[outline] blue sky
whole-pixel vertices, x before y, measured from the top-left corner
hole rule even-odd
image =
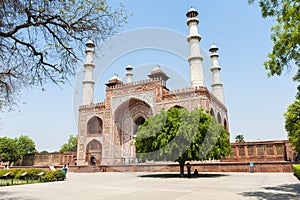
[[[283,114],[289,104],[293,102],[296,91],[296,84],[291,81],[294,71],[285,74],[280,77],[267,78],[267,72],[262,65],[273,45],[270,39],[270,28],[274,23],[273,19],[262,19],[258,5],[249,6],[246,0],[235,0],[229,1],[217,0],[213,1],[209,0],[197,0],[180,1],[176,0],[150,1],[127,0],[122,2],[125,6],[129,14],[134,14],[128,19],[128,23],[119,32],[129,31],[149,27],[162,28],[175,33],[188,35],[185,12],[192,6],[199,10],[199,32],[202,36],[201,47],[207,51],[214,42],[219,48],[219,63],[221,67],[221,77],[224,84],[225,99],[228,110],[230,131],[232,142],[236,134],[244,134],[246,141],[282,139],[286,139],[286,133],[284,129],[284,119]],[[66,142],[70,134],[77,134],[76,113],[78,103],[81,99],[75,77],[71,79],[70,83],[59,87],[51,84],[45,86],[45,92],[38,88],[32,88],[25,90],[20,98],[20,106],[13,112],[0,114],[0,136],[17,137],[22,134],[27,135],[35,141],[38,150],[58,151],[62,144]],[[129,63],[135,67],[135,80],[143,79],[152,67],[159,63],[170,76],[169,86],[173,89],[177,87],[172,85],[172,81],[181,79],[180,86],[188,83],[188,63],[184,60],[167,52],[156,49],[143,49],[145,50],[131,52],[123,55],[119,55],[117,59],[111,61],[110,66],[96,66],[100,69],[105,69],[96,83],[95,101],[103,101],[105,92],[104,84],[110,76],[116,73],[122,78],[124,74],[124,69]],[[118,1],[110,1],[113,6],[118,6]],[[207,77],[208,88],[211,77]],[[136,37],[145,37],[145,35],[139,35]],[[97,63],[102,63],[99,59]],[[176,77],[172,79],[171,75]]]

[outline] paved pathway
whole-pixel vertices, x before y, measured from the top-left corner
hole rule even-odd
[[[251,199],[261,199],[276,200],[281,199],[285,200],[290,199],[300,199],[300,182],[290,173],[227,173],[221,174],[215,173],[201,174],[199,178],[179,178],[175,176],[178,174],[172,174],[166,175],[150,173],[68,173],[66,181],[62,182],[36,184],[4,187],[0,187],[0,200],[50,200],[54,199],[59,200],[90,200],[88,199],[98,200],[107,199],[112,200],[116,199],[127,200],[149,199],[162,200],[174,199],[178,200],[193,199],[203,199],[207,200],[214,199],[228,199],[232,200]]]

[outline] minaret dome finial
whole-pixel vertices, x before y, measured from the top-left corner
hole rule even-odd
[[[94,48],[95,46],[94,42],[92,40],[88,40],[86,44],[86,47],[90,48]]]
[[[193,18],[198,16],[198,14],[197,10],[192,7],[191,7],[187,13],[186,14],[187,17],[189,18]]]

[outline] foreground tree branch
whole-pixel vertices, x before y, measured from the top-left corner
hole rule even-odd
[[[116,9],[111,8],[105,0],[4,0],[0,2],[0,95],[1,107],[9,108],[23,88],[33,86],[41,86],[48,82],[54,82],[55,84],[64,83],[71,76],[75,73],[81,53],[84,48],[84,42],[91,38],[97,44],[116,33],[120,27],[126,23],[127,15],[123,6],[121,5]]]
[[[300,0],[257,0],[261,8],[262,17],[274,17],[278,23],[271,28],[271,38],[273,42],[273,47],[272,51],[268,54],[268,58],[264,65],[268,72],[268,76],[279,76],[286,71],[290,71],[292,66],[298,67],[296,74],[292,79],[300,84],[300,16],[299,12],[300,8]],[[297,98],[300,98],[300,86],[298,86],[298,91]],[[255,2],[255,0],[247,0],[250,4]]]
[[[286,131],[287,131],[289,140],[297,152],[300,152],[300,114],[300,106],[299,102],[300,98],[300,32],[300,0],[257,0],[261,8],[263,18],[264,17],[272,17],[276,18],[277,24],[271,28],[272,33],[271,38],[274,44],[272,51],[268,55],[268,60],[263,64],[269,73],[269,76],[281,75],[284,71],[290,71],[294,66],[298,68],[293,80],[298,83],[298,92],[295,101],[288,107],[287,111],[284,115],[286,119],[285,124]],[[248,0],[249,4],[255,2],[255,0]]]

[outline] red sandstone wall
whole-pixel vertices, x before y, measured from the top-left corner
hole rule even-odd
[[[293,161],[295,157],[295,153],[292,147],[288,141],[286,140],[279,140],[275,141],[261,141],[251,142],[235,143],[231,143],[232,151],[232,155],[225,159],[220,160],[223,162],[247,162],[278,161],[286,161],[290,160]]]
[[[72,152],[68,153],[57,153],[37,154],[29,154],[25,155],[18,165],[23,166],[46,166],[61,165],[66,164],[69,162],[70,165],[74,165],[75,164],[76,156],[76,152]]]

